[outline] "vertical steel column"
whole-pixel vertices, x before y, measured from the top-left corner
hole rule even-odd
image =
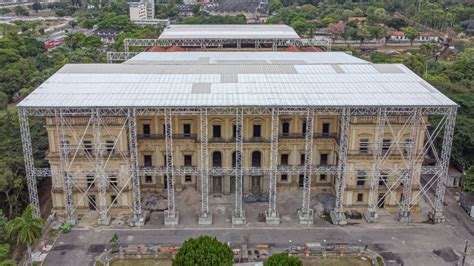
[[[338,166],[336,184],[336,195],[335,208],[333,212],[331,212],[332,223],[342,225],[347,223],[343,210],[343,204],[345,184],[345,175],[347,159],[348,144],[348,140],[350,120],[350,108],[343,108],[340,117],[340,133]]]
[[[165,131],[166,153],[166,161],[167,183],[167,193],[168,209],[165,213],[165,224],[173,225],[178,224],[178,216],[175,209],[175,197],[174,184],[175,186],[174,180],[175,176],[174,175],[173,153],[172,136],[172,120],[171,109],[165,109]]]
[[[273,108],[272,111],[271,139],[270,150],[270,161],[269,196],[269,208],[266,214],[266,222],[270,224],[276,224],[280,223],[279,215],[278,215],[276,202],[277,192],[277,175],[278,153],[278,147],[279,121],[279,111],[277,108]]]
[[[71,177],[67,170],[69,163],[69,146],[68,142],[66,138],[65,127],[65,119],[63,115],[61,110],[55,110],[55,116],[56,128],[58,137],[59,157],[60,161],[59,166],[59,173],[63,179],[63,186],[65,197],[65,215],[67,220],[73,220],[73,211],[74,207],[73,199],[72,182]]]
[[[130,163],[130,170],[132,186],[132,190],[134,219],[133,219],[136,226],[143,224],[141,204],[140,181],[140,177],[138,171],[139,170],[138,163],[137,133],[136,124],[136,109],[128,109],[128,121],[129,141]]]
[[[232,218],[233,224],[243,224],[246,222],[245,217],[245,213],[242,207],[242,197],[243,167],[242,163],[243,149],[243,109],[237,108],[236,111],[236,147],[235,180],[236,184],[235,185],[235,207],[234,214]]]
[[[94,110],[93,125],[94,150],[95,154],[95,170],[96,180],[98,180],[98,197],[99,205],[98,203],[99,218],[98,223],[101,225],[108,225],[110,221],[107,212],[106,194],[107,192],[107,176],[105,176],[103,166],[104,147],[101,141],[101,131],[100,127],[101,121],[100,111],[98,110]]]
[[[209,167],[208,144],[208,122],[207,109],[202,107],[200,114],[200,138],[201,142],[200,155],[200,168],[201,190],[201,211],[200,216],[198,220],[199,224],[212,224],[212,216],[209,211],[209,178],[208,173]]]
[[[436,223],[445,222],[445,218],[443,214],[443,204],[445,193],[449,167],[452,144],[453,139],[456,116],[457,109],[454,107],[449,110],[447,114],[447,118],[445,124],[442,147],[441,156],[441,171],[440,176],[437,183],[434,208],[429,217]]]
[[[376,222],[377,218],[379,182],[382,154],[382,145],[383,141],[385,120],[384,117],[385,111],[381,108],[379,108],[377,114],[375,133],[372,147],[373,157],[372,170],[370,174],[370,189],[368,203],[368,212],[366,218],[368,222]]]
[[[34,211],[34,215],[36,218],[40,217],[40,210],[38,194],[37,189],[37,184],[36,177],[34,173],[34,162],[32,146],[31,141],[31,137],[29,125],[27,110],[19,107],[18,111],[19,117],[21,138],[22,144],[23,153],[25,164],[25,169],[28,188],[30,204],[33,206]]]
[[[408,151],[408,169],[402,172],[403,176],[401,180],[403,184],[402,197],[398,219],[401,222],[410,222],[410,205],[412,190],[412,182],[415,177],[416,173],[417,160],[418,154],[417,149],[419,141],[419,134],[422,117],[421,109],[415,108],[413,111],[411,134],[410,133],[411,142],[407,145]]]
[[[303,195],[302,208],[299,214],[300,224],[313,224],[313,210],[310,206],[311,177],[312,173],[313,135],[314,130],[313,126],[314,122],[314,109],[307,109],[306,119],[305,150],[305,163],[304,167],[303,190]]]

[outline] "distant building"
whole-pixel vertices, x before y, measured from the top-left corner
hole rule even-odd
[[[207,12],[212,15],[231,16],[243,15],[247,18],[247,23],[264,23],[268,15],[268,10],[267,6],[266,1],[260,0],[221,0],[204,5],[203,10]]]
[[[350,16],[352,17],[348,17],[348,21],[350,22],[352,21],[356,21],[360,23],[362,23],[366,21],[367,21],[367,17],[363,16]]]
[[[155,17],[155,11],[154,0],[144,0],[140,2],[130,2],[129,5],[130,20],[133,21],[137,21],[150,19],[154,19]]]
[[[474,35],[474,19],[471,19],[461,22],[461,26],[465,34],[470,35]]]
[[[181,5],[177,5],[178,13],[178,14],[180,17],[184,17],[193,16],[194,14],[193,9],[193,5],[187,4],[183,4]]]
[[[106,44],[114,44],[117,36],[123,32],[119,31],[106,29],[98,29],[92,34],[100,38],[103,43]]]
[[[418,36],[414,39],[414,42],[438,42],[439,38],[439,37],[430,32],[420,32]],[[402,31],[394,31],[390,36],[390,41],[405,42],[410,40],[406,37],[404,32]]]

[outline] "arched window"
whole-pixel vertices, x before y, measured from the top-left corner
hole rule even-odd
[[[255,152],[252,152],[252,167],[261,167],[261,152],[257,151],[253,151]]]
[[[234,151],[232,154],[232,166],[233,168],[237,167],[236,162],[237,156],[236,158],[237,154],[237,151]],[[242,161],[241,161],[240,165],[242,166]],[[240,160],[242,160],[242,158],[241,156]]]
[[[221,152],[217,151],[214,151],[212,155],[212,167],[222,167],[222,156]]]

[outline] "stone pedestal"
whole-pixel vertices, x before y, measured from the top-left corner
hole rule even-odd
[[[397,217],[397,220],[400,222],[405,223],[409,223],[411,220],[410,212],[408,211],[400,211]]]
[[[232,224],[237,225],[246,224],[245,212],[243,211],[242,210],[241,216],[235,216],[235,213],[232,217]]]
[[[442,212],[431,211],[429,214],[429,217],[432,222],[436,224],[437,223],[442,223],[446,222],[446,218],[443,214]]]
[[[199,217],[198,218],[198,224],[203,225],[211,225],[212,223],[212,214],[210,213],[201,213]]]
[[[98,225],[105,226],[111,225],[110,224],[111,219],[110,215],[108,215],[104,217],[99,217],[98,221]]]
[[[342,212],[336,213],[338,212],[332,211],[330,213],[330,217],[333,224],[338,225],[345,225],[347,224],[347,220],[344,213]]]
[[[309,225],[314,223],[313,216],[313,211],[311,208],[308,213],[304,213],[300,210],[298,211],[299,223],[302,224]]]
[[[281,224],[279,223],[281,222],[280,219],[279,214],[275,211],[271,213],[270,213],[267,211],[269,210],[265,211],[266,224],[273,225]]]
[[[168,211],[165,211],[164,214],[164,224],[167,225],[178,225],[179,221],[179,212],[176,212],[175,210],[175,214],[174,216],[170,216],[168,215]]]
[[[368,213],[364,213],[364,217],[367,222],[370,223],[376,223],[378,218],[378,213],[376,212],[366,212]]]

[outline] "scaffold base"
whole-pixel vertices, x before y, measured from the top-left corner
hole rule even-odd
[[[367,222],[370,223],[377,223],[378,218],[378,214],[375,212],[366,212],[368,213],[364,213],[364,217]]]
[[[270,213],[267,211],[265,211],[265,218],[266,224],[272,225],[276,225],[281,223],[281,221],[279,215],[276,211],[272,213]]]
[[[341,212],[342,213],[336,213],[335,211],[331,211],[330,214],[331,222],[336,225],[345,225],[347,224],[347,220],[345,214]]]
[[[406,211],[400,211],[396,219],[400,222],[405,223],[409,223],[411,220],[410,212]]]
[[[300,224],[304,224],[309,225],[314,223],[313,214],[312,210],[311,210],[307,213],[303,213],[300,209],[298,212],[299,222]]]
[[[110,224],[111,218],[109,214],[108,216],[107,216],[104,218],[99,218],[98,221],[98,225],[105,226],[111,225]]]
[[[203,225],[211,225],[213,220],[212,215],[213,214],[207,213],[201,213],[199,217],[198,218],[198,224]]]
[[[164,224],[167,225],[178,225],[179,221],[179,212],[175,212],[174,216],[168,215],[168,211],[165,211],[164,214]]]
[[[438,223],[442,223],[446,222],[446,218],[442,213],[434,211],[433,211],[429,213],[429,217],[432,222],[436,224]]]
[[[232,220],[232,224],[237,225],[246,224],[246,218],[245,213],[246,212],[242,211],[241,216],[239,216],[233,215]]]

